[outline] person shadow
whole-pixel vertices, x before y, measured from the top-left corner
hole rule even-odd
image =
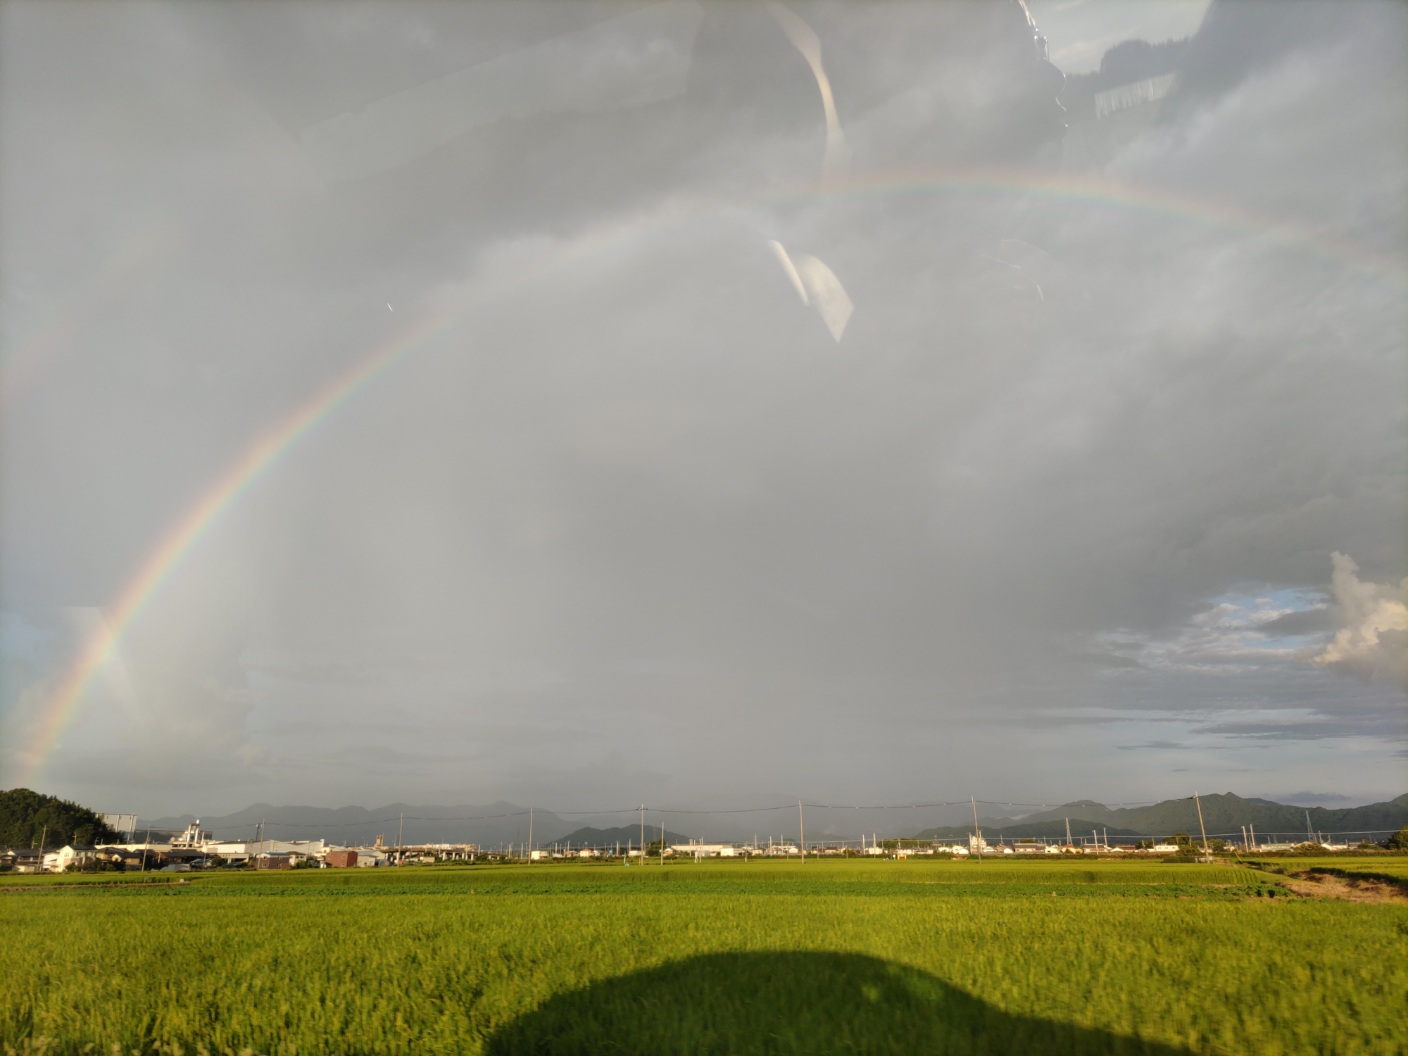
[[[485,1051],[496,1056],[530,1053],[746,1054],[750,1053],[961,1054],[965,1056],[1015,1056],[1022,1053],[1121,1056],[1189,1056],[1189,1049],[1038,1017],[1004,1012],[924,971],[860,954],[821,952],[758,952],[701,955],[602,981],[554,997],[504,1026],[489,1038]]]

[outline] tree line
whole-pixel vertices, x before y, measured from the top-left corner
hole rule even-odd
[[[35,792],[25,787],[0,791],[0,845],[18,848],[59,848],[66,844],[90,845],[121,840],[122,834],[106,825],[98,814],[75,803]]]

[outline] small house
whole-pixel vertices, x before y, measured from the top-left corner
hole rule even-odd
[[[7,848],[0,855],[0,868],[22,874],[35,873],[41,872],[43,868],[43,853],[36,849]]]
[[[43,856],[43,869],[47,872],[60,873],[83,867],[96,861],[96,847],[85,845],[80,846],[66,845],[58,851],[46,852]]]

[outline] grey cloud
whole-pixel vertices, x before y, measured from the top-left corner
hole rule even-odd
[[[1299,805],[1359,805],[1357,797],[1330,792],[1299,791],[1280,793],[1257,798],[1266,798],[1276,802]]]
[[[566,35],[523,48],[372,102],[355,113],[344,114],[304,129],[300,137],[318,169],[332,179],[356,178],[406,163],[480,126],[500,121],[553,112],[590,112],[643,105],[674,97],[683,91],[689,68],[689,54],[702,12],[696,3],[670,2],[641,8]]]
[[[1109,653],[1092,653],[1081,656],[1077,659],[1098,667],[1120,669],[1134,669],[1143,666],[1139,659],[1111,652]]]
[[[1319,716],[1311,720],[1283,720],[1213,723],[1198,727],[1199,732],[1228,737],[1268,740],[1310,741],[1348,737],[1379,736],[1395,736],[1401,734],[1401,723],[1397,717],[1371,714],[1358,717]]]
[[[32,372],[25,400],[5,407],[0,545],[4,606],[107,605],[184,511],[270,426],[382,350],[412,346],[274,460],[177,566],[130,631],[143,737],[184,729],[219,756],[250,742],[268,751],[246,771],[329,800],[470,795],[551,781],[566,794],[649,781],[683,799],[720,783],[776,789],[830,774],[845,788],[973,780],[979,761],[1003,785],[1070,783],[1083,737],[1117,760],[1110,781],[1144,780],[1115,742],[1248,738],[1190,730],[1241,709],[1285,707],[1389,736],[1402,731],[1401,700],[1388,686],[1340,679],[1193,621],[1228,592],[1322,587],[1330,551],[1357,554],[1374,583],[1401,577],[1405,556],[1401,255],[1370,275],[1368,232],[1403,229],[1405,74],[1385,50],[1402,14],[1382,10],[1380,31],[1307,47],[1126,147],[1107,173],[1012,172],[1009,187],[934,167],[897,177],[892,165],[931,163],[952,141],[897,137],[955,89],[922,51],[947,15],[909,4],[903,26],[872,10],[814,9],[859,189],[815,193],[826,133],[815,80],[780,31],[732,64],[697,54],[678,97],[593,115],[535,114],[481,125],[400,167],[319,189],[295,136],[300,129],[602,21],[603,9],[551,18],[533,5],[407,9],[188,9],[152,40],[117,9],[99,16],[131,48],[103,51],[102,33],[29,8],[4,11],[4,281],[61,300],[135,229],[172,232],[109,293],[79,296],[73,332]],[[856,304],[839,346],[799,301],[766,246],[770,239],[827,262]],[[990,260],[1007,238],[1040,248],[1042,295]],[[32,660],[4,703],[63,667],[63,649]],[[350,764],[298,777],[300,749],[313,744]],[[1262,635],[1311,633],[1306,616],[1260,624]],[[1374,72],[1383,90],[1365,94],[1342,75],[1349,66]],[[603,775],[610,753],[650,763]],[[136,63],[148,73],[127,89],[119,76]],[[894,45],[884,71],[866,57]]]
[[[1142,744],[1126,745],[1116,745],[1117,750],[1130,751],[1168,751],[1225,752],[1229,751],[1244,752],[1250,749],[1265,749],[1271,746],[1262,744],[1225,744],[1221,745],[1188,743],[1167,741],[1155,741]]]
[[[1268,635],[1279,637],[1291,637],[1328,631],[1334,627],[1328,608],[1316,608],[1292,612],[1261,625],[1261,631]]]
[[[1141,744],[1123,745],[1116,746],[1121,750],[1132,751],[1155,750],[1187,749],[1196,747],[1183,742],[1163,740],[1147,742]]]
[[[384,674],[368,670],[362,665],[353,664],[321,663],[250,663],[246,661],[246,671],[264,676],[271,676],[283,681],[295,681],[326,685],[363,686],[386,682]]]
[[[1122,713],[1112,708],[1110,710],[1087,714],[1074,714],[1067,712],[1037,712],[1022,716],[1022,724],[1038,728],[1062,729],[1068,727],[1090,726],[1113,727],[1119,724],[1136,722],[1142,724],[1180,722],[1180,718],[1167,715],[1153,715],[1138,712]]]

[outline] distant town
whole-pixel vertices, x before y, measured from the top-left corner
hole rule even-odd
[[[1084,838],[985,838],[979,829],[962,840],[861,838],[857,841],[831,840],[806,843],[784,837],[744,843],[633,841],[573,845],[571,839],[540,848],[525,843],[486,848],[470,843],[388,843],[380,834],[369,844],[345,847],[322,840],[265,839],[261,831],[251,840],[218,840],[196,820],[180,832],[146,831],[138,841],[135,829],[127,828],[127,841],[97,845],[66,844],[54,850],[7,848],[0,852],[0,870],[24,874],[98,870],[184,872],[212,869],[286,870],[304,868],[369,868],[463,862],[598,860],[640,864],[651,859],[708,858],[909,857],[1057,856],[1066,855],[1202,857],[1214,853],[1262,853],[1380,849],[1376,842],[1337,842],[1333,836],[1311,833],[1300,842],[1258,839],[1254,829],[1243,828],[1240,840],[1182,834],[1169,840],[1114,840],[1098,831]],[[110,828],[135,819],[132,815],[103,815]]]

